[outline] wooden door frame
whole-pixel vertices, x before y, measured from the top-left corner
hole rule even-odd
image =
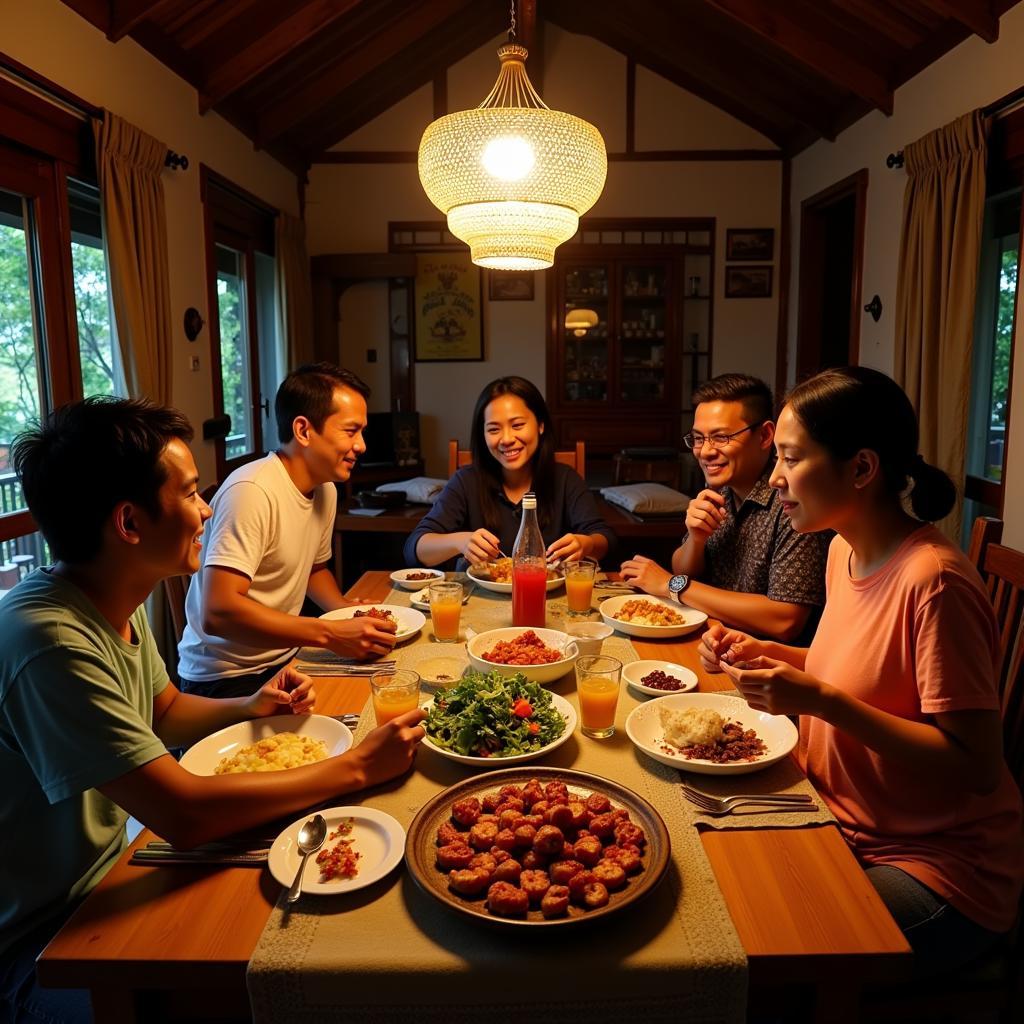
[[[805,363],[801,358],[802,347],[808,343],[813,324],[820,324],[821,305],[820,272],[823,243],[823,214],[836,203],[853,196],[855,200],[853,254],[853,268],[851,277],[850,328],[848,343],[848,359],[850,366],[859,364],[863,265],[867,191],[869,179],[868,168],[863,168],[801,202],[799,287],[797,301],[798,326],[795,359],[796,381],[800,380]]]

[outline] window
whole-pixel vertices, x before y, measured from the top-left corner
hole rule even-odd
[[[273,397],[284,374],[284,353],[276,327],[274,240],[275,212],[203,167],[202,184],[206,218],[211,310],[216,310],[216,320],[210,332],[215,414],[231,420],[226,435],[217,441],[217,473],[220,480],[239,465],[258,456],[276,442],[272,407]]]

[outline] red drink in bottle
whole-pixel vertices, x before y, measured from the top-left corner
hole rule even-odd
[[[538,521],[536,507],[536,494],[527,491],[522,500],[522,519],[512,554],[512,571],[513,625],[518,626],[544,627],[546,622],[546,558],[545,545]]]
[[[520,565],[513,568],[513,626],[523,626],[544,627],[546,622],[546,593],[547,575],[544,566]]]

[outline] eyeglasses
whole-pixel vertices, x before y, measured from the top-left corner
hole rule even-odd
[[[722,449],[733,439],[762,425],[764,421],[759,421],[730,434],[718,433],[706,436],[695,432],[684,435],[683,442],[688,448],[698,452],[702,449],[705,443],[709,443],[713,449]]]

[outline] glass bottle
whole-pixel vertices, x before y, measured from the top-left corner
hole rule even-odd
[[[544,627],[546,622],[546,550],[537,515],[537,500],[534,492],[527,492],[522,499],[522,518],[512,555],[512,606],[513,626],[523,626]]]

